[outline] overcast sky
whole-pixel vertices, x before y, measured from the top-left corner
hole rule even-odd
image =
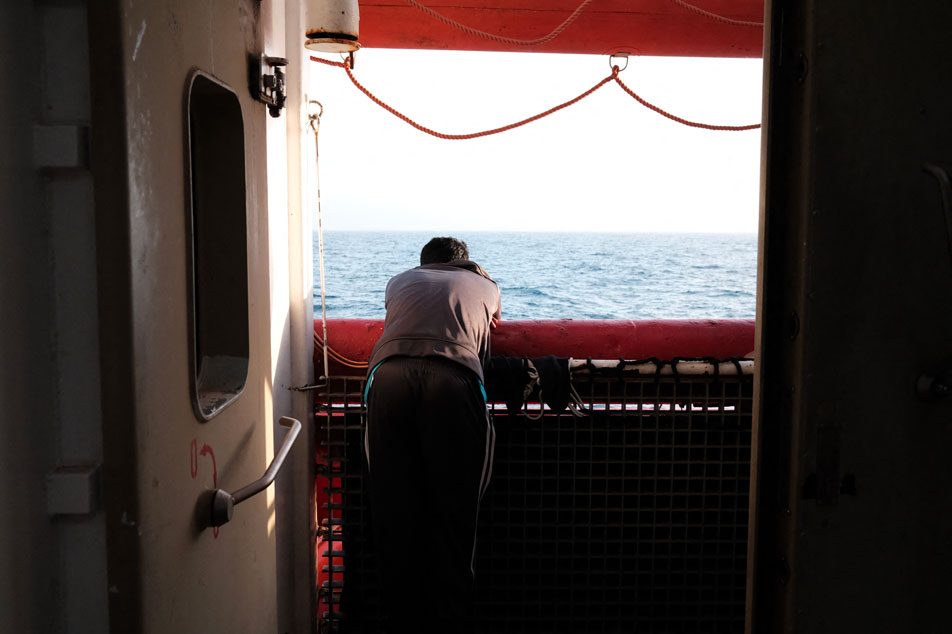
[[[374,104],[351,84],[342,69],[312,63],[309,97],[318,99],[325,107],[320,129],[322,209],[325,229],[418,230],[441,232],[485,230],[757,232],[760,131],[715,132],[681,126],[641,106],[612,82],[574,106],[516,130],[477,140],[446,141],[423,134]],[[384,50],[373,49],[357,52],[355,77],[382,100],[425,126],[450,134],[475,132],[521,120],[579,95],[610,73],[608,56]],[[646,58],[632,58],[621,79],[643,98],[685,119],[720,125],[740,125],[760,122],[762,59]]]

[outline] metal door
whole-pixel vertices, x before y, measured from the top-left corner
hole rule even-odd
[[[750,632],[948,632],[948,571],[952,561],[952,510],[946,490],[952,471],[947,449],[952,439],[952,404],[943,396],[949,392],[949,324],[952,319],[952,189],[948,177],[952,156],[950,61],[947,51],[952,12],[948,3],[829,2],[773,0],[767,3],[767,51],[758,340],[759,388],[757,399],[755,490]]]
[[[272,632],[277,630],[276,512],[273,486],[236,507],[232,521],[218,529],[206,526],[209,489],[237,490],[263,475],[281,438],[273,433],[275,378],[290,366],[280,334],[287,319],[287,270],[278,273],[288,242],[275,245],[268,219],[270,188],[287,184],[285,161],[269,161],[269,143],[284,151],[283,126],[270,124],[266,107],[252,98],[248,74],[264,51],[263,24],[283,3],[248,0],[169,0],[150,2],[120,0],[91,6],[97,228],[102,350],[110,626],[115,632]]]

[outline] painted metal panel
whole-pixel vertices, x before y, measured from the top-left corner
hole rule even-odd
[[[925,163],[949,164],[952,130],[945,115],[952,109],[952,62],[945,52],[952,11],[947,3],[775,2],[768,3],[770,41],[761,252],[758,355],[762,370],[759,398],[756,530],[751,631],[842,632],[934,632],[946,630],[947,571],[952,563],[952,510],[943,486],[952,479],[952,465],[946,454],[952,435],[948,401],[923,402],[915,395],[917,378],[951,353],[947,327],[952,317],[952,268],[942,200],[936,179],[922,169]]]
[[[231,522],[217,530],[203,527],[207,490],[219,487],[233,492],[262,475],[273,453],[271,251],[268,216],[269,201],[267,112],[264,105],[253,101],[248,86],[249,59],[264,52],[259,20],[262,4],[254,0],[172,0],[146,3],[122,0],[109,7],[97,7],[95,30],[103,37],[94,51],[94,93],[104,111],[93,147],[111,152],[104,159],[97,184],[101,273],[104,285],[100,307],[111,312],[103,319],[105,448],[109,538],[110,620],[113,631],[172,632],[273,631],[277,629],[274,488],[241,503]],[[186,210],[188,195],[185,95],[188,79],[198,69],[227,85],[238,95],[244,125],[250,362],[245,390],[230,406],[206,422],[200,422],[190,406]]]
[[[266,54],[286,58],[286,111],[280,118],[268,118],[269,227],[272,280],[271,297],[271,351],[273,372],[273,407],[276,433],[283,437],[285,430],[276,425],[280,417],[289,414],[305,424],[275,484],[277,560],[278,632],[310,632],[317,623],[315,583],[315,515],[313,488],[315,473],[311,393],[292,389],[313,383],[312,345],[312,303],[313,283],[311,209],[315,207],[315,175],[313,139],[306,124],[306,52],[302,45],[306,10],[305,3],[263,0],[260,22]]]
[[[472,34],[424,12],[404,0],[360,0],[359,40],[365,47],[604,54],[626,52],[636,55],[661,55],[727,57],[761,57],[763,37],[763,3],[756,0],[710,0],[687,2],[676,0],[642,0],[635,2],[620,0],[600,0],[589,5],[557,37],[538,45],[528,46]],[[502,3],[485,0],[467,0],[459,2],[439,2],[420,0],[420,4],[446,19],[488,34],[516,40],[532,40],[544,37],[565,21],[582,4],[582,0],[524,0]]]
[[[0,502],[0,627],[5,631],[98,633],[107,630],[105,524],[98,484],[102,454],[96,305],[97,297],[93,191],[88,149],[90,106],[87,10],[84,2],[40,3],[19,0],[0,4],[0,57],[6,66],[20,69],[2,79],[6,96],[0,110],[0,215],[4,219],[0,237],[0,297],[0,350],[4,351],[0,391]]]

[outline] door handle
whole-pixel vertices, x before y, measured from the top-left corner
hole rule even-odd
[[[219,527],[231,520],[235,506],[267,488],[274,480],[302,427],[301,421],[290,417],[281,417],[278,424],[289,429],[279,450],[275,455],[270,465],[263,476],[232,494],[222,489],[215,490],[212,496],[210,514],[210,526]]]

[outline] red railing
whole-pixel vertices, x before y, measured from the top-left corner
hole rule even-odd
[[[527,320],[503,321],[492,335],[492,356],[532,357],[550,355],[583,359],[644,359],[654,357],[662,359],[711,357],[722,358],[749,356],[754,350],[754,320],[730,319],[709,319],[705,320]],[[383,330],[383,320],[365,319],[334,319],[328,321],[328,339],[332,353],[329,363],[330,376],[366,374],[366,367],[348,367],[366,363],[375,344]],[[322,323],[315,319],[315,365],[318,375],[323,375]]]

